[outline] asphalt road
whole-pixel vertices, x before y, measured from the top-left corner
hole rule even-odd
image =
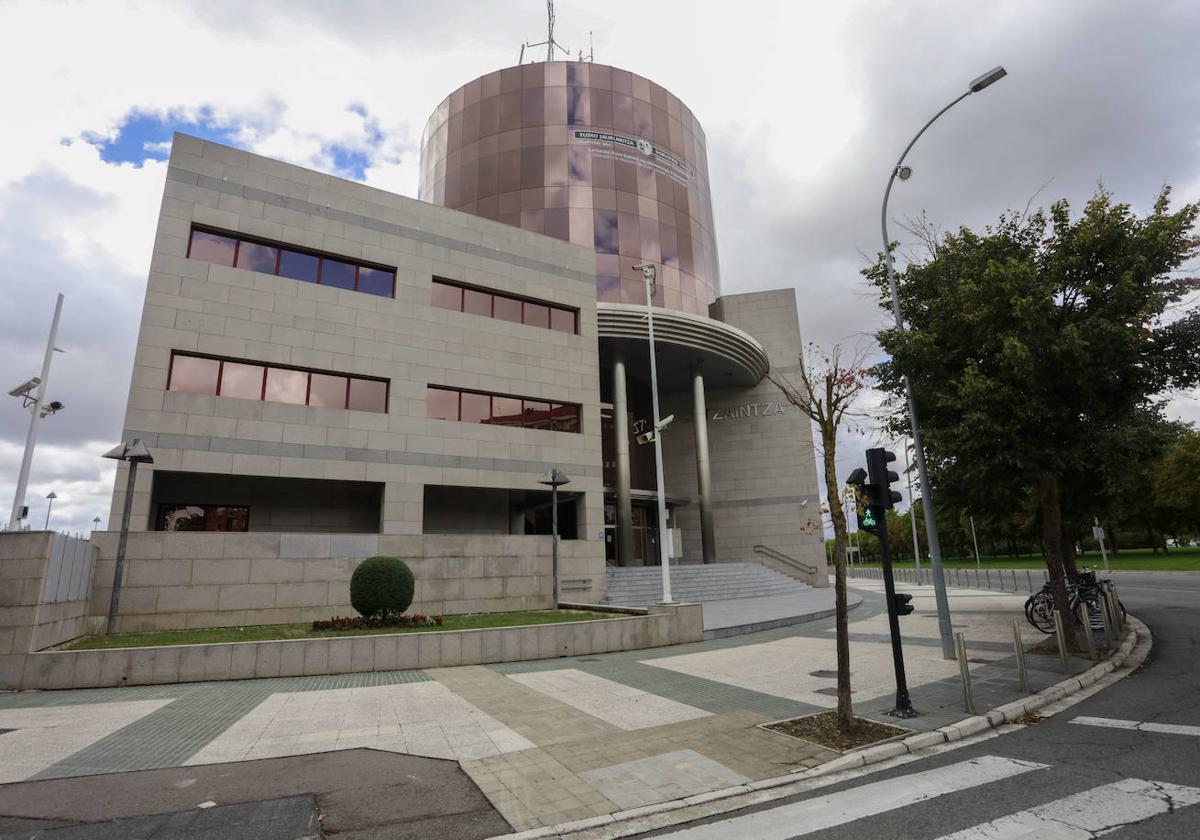
[[[1037,837],[1042,840],[1104,836],[1117,839],[1200,838],[1200,664],[1197,660],[1200,631],[1200,574],[1117,573],[1113,576],[1126,609],[1150,626],[1154,639],[1152,652],[1138,672],[1034,726],[806,794],[645,836],[673,836],[681,840],[722,837],[827,840],[933,839],[947,836],[997,838]],[[1144,731],[1070,722],[1080,718],[1098,718],[1166,725],[1165,731]],[[1183,786],[1191,790],[1163,789],[1160,784]]]

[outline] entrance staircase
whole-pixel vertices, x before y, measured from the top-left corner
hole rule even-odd
[[[761,598],[791,595],[812,590],[811,586],[765,566],[753,563],[673,564],[670,569],[672,597],[675,602],[706,602],[745,598]],[[614,567],[609,568],[607,603],[622,606],[644,606],[660,601],[662,596],[662,575],[660,566]]]

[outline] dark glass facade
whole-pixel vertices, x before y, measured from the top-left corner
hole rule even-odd
[[[466,84],[441,103],[428,121],[422,141],[420,199],[495,220],[595,249],[598,300],[644,304],[644,287],[633,265],[646,261],[658,264],[657,306],[704,315],[720,291],[704,132],[690,110],[674,95],[644,77],[610,66],[578,62],[553,62],[522,65],[497,71]]]

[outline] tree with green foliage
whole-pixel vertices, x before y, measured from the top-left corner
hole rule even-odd
[[[1074,219],[1066,200],[1053,203],[1049,213],[1006,214],[980,234],[966,228],[929,239],[930,258],[910,264],[897,276],[899,303],[907,329],[885,329],[876,336],[890,358],[876,369],[881,385],[899,406],[903,393],[902,374],[908,374],[925,438],[926,454],[936,488],[999,510],[1016,510],[1031,493],[1036,502],[1048,568],[1065,625],[1071,628],[1064,578],[1074,574],[1074,532],[1063,518],[1064,497],[1073,477],[1087,474],[1093,442],[1116,433],[1168,389],[1191,386],[1200,378],[1200,308],[1178,309],[1197,281],[1177,274],[1181,266],[1198,252],[1193,227],[1199,207],[1190,204],[1171,212],[1165,188],[1148,214],[1140,217],[1101,189]],[[883,258],[863,273],[880,289],[880,306],[890,306]]]
[[[404,613],[412,603],[415,585],[414,576],[409,566],[399,558],[387,556],[375,556],[363,560],[352,573],[350,588],[351,605],[366,619],[378,614],[385,623],[390,616],[398,616]]]

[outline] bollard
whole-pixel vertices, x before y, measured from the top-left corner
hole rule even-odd
[[[979,589],[982,588],[979,569],[977,567],[976,572],[976,583],[975,588]]]
[[[1026,572],[1027,576],[1027,580],[1028,588],[1031,593],[1033,592],[1033,586],[1032,582],[1031,571],[1027,570]]]
[[[968,713],[974,715],[976,711],[971,688],[969,667],[967,657],[964,633],[959,632],[954,635],[955,640],[956,654],[959,666],[965,707]]]
[[[986,588],[990,590],[991,586],[990,575],[990,570],[985,570],[986,584]]]
[[[1026,693],[1032,693],[1032,689],[1029,681],[1025,662],[1024,651],[1020,630],[1020,624],[1016,619],[1011,622],[1014,647],[1014,651],[1017,669],[1019,688]]]
[[[1084,620],[1082,629],[1084,635],[1089,658],[1094,661],[1099,661],[1094,643],[1090,612],[1086,600],[1080,606]]]
[[[1126,622],[1121,612],[1119,599],[1116,590],[1115,584],[1110,584],[1109,588],[1106,593],[1107,598],[1113,618],[1118,638],[1124,634]]]
[[[1100,601],[1100,609],[1103,626],[1103,630],[1106,648],[1111,651],[1114,646],[1111,624],[1110,604],[1106,594]]]
[[[1070,670],[1066,645],[1065,630],[1062,625],[1061,616],[1057,609],[1053,609],[1052,613],[1054,624],[1054,629],[1057,642],[1059,655],[1064,674],[1070,675]]]
[[[1019,591],[1019,586],[1017,580],[1017,572],[1015,569],[1011,571],[1014,589],[1014,593],[1015,592]]]

